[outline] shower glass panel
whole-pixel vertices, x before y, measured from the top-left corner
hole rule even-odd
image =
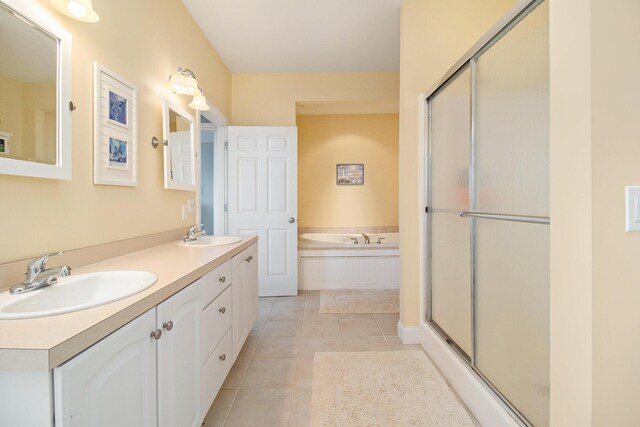
[[[477,211],[484,212],[549,217],[549,71],[548,6],[546,2],[539,5],[479,56],[476,69],[476,140],[475,145],[476,197]],[[535,426],[548,426],[549,419],[549,226],[477,219],[474,254],[475,276],[475,318],[476,332],[475,363],[478,370]]]
[[[431,243],[431,267],[430,271],[431,291],[431,320],[447,334],[468,356],[472,355],[470,269],[470,226],[468,221],[461,221],[457,212],[469,209],[469,185],[471,72],[468,67],[452,78],[434,97],[431,103],[431,143],[430,148],[433,161],[431,167],[431,213],[430,217]]]
[[[549,426],[549,225],[476,219],[475,266],[476,367],[509,401],[533,426]]]

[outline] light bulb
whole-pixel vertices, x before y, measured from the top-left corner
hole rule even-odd
[[[74,0],[69,0],[67,3],[67,9],[72,16],[76,18],[81,18],[86,16],[87,14],[87,7],[84,5]]]

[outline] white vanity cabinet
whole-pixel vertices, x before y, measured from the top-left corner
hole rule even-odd
[[[200,394],[200,360],[199,356],[200,296],[199,282],[195,282],[154,308],[54,370],[55,404],[56,427],[81,426],[149,426],[170,427],[177,426],[193,427],[201,425]]]
[[[150,427],[157,426],[157,400],[156,342],[150,335],[156,328],[156,309],[153,308],[58,368],[54,369],[55,423],[56,427],[81,426],[131,426]]]
[[[233,350],[234,360],[236,360],[254,324],[257,317],[258,293],[258,245],[254,244],[232,259],[234,283],[233,290]]]

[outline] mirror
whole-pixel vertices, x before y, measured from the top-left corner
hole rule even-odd
[[[35,2],[20,0],[0,0],[0,57],[5,58],[0,64],[0,173],[47,178],[71,179],[70,102],[70,81],[71,37],[69,33],[57,25],[45,10]]]
[[[170,101],[165,99],[163,102],[163,139],[168,142],[164,147],[164,180],[166,189],[196,191],[195,166],[194,127],[194,119],[190,114],[178,107]]]

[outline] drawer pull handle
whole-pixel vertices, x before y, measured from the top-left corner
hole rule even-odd
[[[226,359],[226,354],[223,354],[219,356],[219,360],[223,361],[223,363]]]
[[[246,258],[246,262],[251,262],[253,260],[253,256],[250,256]]]
[[[173,327],[173,322],[171,321],[169,321],[163,324],[163,328],[167,330],[167,331],[171,331]]]
[[[224,283],[226,282],[226,278],[227,277],[223,276],[219,278],[219,282]]]
[[[225,307],[221,307],[219,310],[219,313],[224,314],[226,313],[226,309]]]
[[[150,336],[156,340],[158,340],[161,338],[162,334],[162,330],[161,329],[157,329],[154,331],[152,331]]]

